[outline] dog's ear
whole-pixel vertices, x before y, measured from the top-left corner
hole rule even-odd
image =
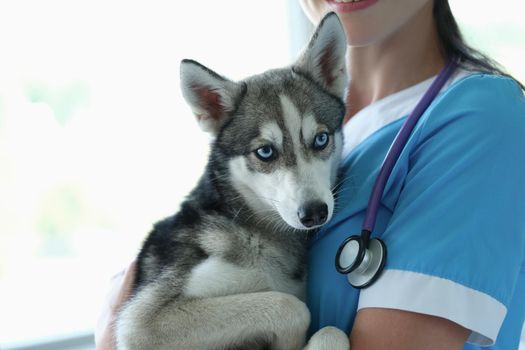
[[[346,90],[348,82],[348,76],[345,57],[347,45],[345,33],[341,23],[337,15],[333,12],[326,15],[321,21],[310,41],[293,67],[294,70],[308,75],[315,81],[325,88],[331,93],[345,100],[346,96]]]
[[[244,88],[242,84],[235,83],[219,75],[206,67],[195,61],[186,59],[181,62],[180,71],[180,81],[182,94],[194,113],[202,129],[216,135],[235,107]]]

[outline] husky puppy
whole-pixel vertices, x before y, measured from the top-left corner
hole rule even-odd
[[[343,29],[336,15],[332,13],[324,18],[298,60],[290,67],[268,71],[239,82],[230,81],[191,59],[181,62],[181,84],[182,92],[203,129],[213,134],[214,139],[205,173],[175,215],[157,223],[145,241],[138,257],[138,271],[133,295],[121,312],[117,324],[117,342],[119,350],[266,349],[292,350],[303,348],[310,315],[304,303],[305,293],[307,232],[320,226],[331,218],[334,208],[333,188],[336,181],[342,145],[341,123],[345,113],[344,101],[347,78],[345,63],[346,41]],[[348,340],[344,333],[332,327],[326,327],[314,335],[308,345],[309,349],[349,349]]]

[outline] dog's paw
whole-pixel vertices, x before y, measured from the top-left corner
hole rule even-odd
[[[337,328],[330,326],[328,326],[321,329],[314,334],[311,338],[304,350],[350,350],[350,345],[348,335],[343,332]]]
[[[294,296],[289,294],[277,292],[271,292],[274,296],[272,303],[272,309],[278,311],[274,320],[273,332],[274,338],[270,347],[273,350],[298,350],[302,349],[304,345],[304,341],[308,327],[310,323],[310,313],[305,303]]]

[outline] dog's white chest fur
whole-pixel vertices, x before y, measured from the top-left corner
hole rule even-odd
[[[294,280],[287,276],[278,268],[278,264],[274,264],[270,263],[264,259],[256,259],[255,264],[259,263],[259,266],[242,266],[229,262],[218,256],[211,256],[193,268],[190,274],[184,290],[184,294],[189,297],[195,297],[204,298],[263,291],[278,291],[288,293],[294,295],[300,299],[304,299],[304,282],[299,280]]]
[[[264,271],[264,269],[252,268],[245,268],[225,261],[218,257],[210,257],[194,268],[191,273],[184,292],[186,296],[199,297],[211,297],[244,293],[252,292],[273,290],[286,292],[302,298],[302,283],[292,282],[283,275],[276,271],[272,275],[271,271]]]

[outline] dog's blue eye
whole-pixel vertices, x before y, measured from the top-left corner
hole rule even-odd
[[[317,150],[321,150],[325,148],[328,143],[329,137],[328,133],[326,132],[322,132],[318,134],[315,137],[313,145],[313,148]]]
[[[276,153],[273,147],[268,145],[258,148],[255,152],[256,156],[260,159],[264,161],[268,161],[273,159],[274,158]]]

